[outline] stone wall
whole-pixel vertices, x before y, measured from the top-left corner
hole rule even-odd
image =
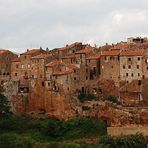
[[[148,136],[148,126],[132,126],[134,127],[131,126],[129,127],[108,127],[107,129],[107,133],[112,136],[118,136],[122,134],[122,135],[126,135],[135,134],[138,132],[138,133],[142,133],[144,136]]]

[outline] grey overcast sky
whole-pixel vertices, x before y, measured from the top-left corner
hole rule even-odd
[[[51,49],[57,47],[62,47],[66,45],[76,41],[80,41],[86,43],[101,45],[107,42],[110,43],[115,43],[124,40],[128,37],[135,36],[148,36],[148,0],[0,0],[0,48],[12,49],[17,52],[21,52],[29,48],[48,47]]]

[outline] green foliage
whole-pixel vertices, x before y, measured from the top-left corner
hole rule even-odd
[[[33,148],[33,143],[35,143],[31,140],[25,137],[20,137],[20,136],[16,134],[12,134],[8,133],[10,134],[1,134],[0,139],[0,147],[3,148]]]
[[[0,117],[4,117],[9,115],[11,112],[10,111],[10,107],[8,99],[3,95],[0,93]]]
[[[107,97],[107,100],[111,102],[116,103],[118,102],[118,97],[117,96],[113,96],[111,95]]]
[[[123,148],[144,148],[146,144],[146,140],[142,134],[136,133],[138,134],[133,135],[129,135],[125,136],[124,134],[124,136],[122,135],[118,137],[114,138],[110,136],[105,136],[101,138],[99,142],[99,146],[103,146],[101,147],[106,146],[108,148],[120,148],[118,147]]]
[[[49,120],[48,125],[44,130],[44,133],[49,136],[53,138],[61,138],[65,139],[78,138],[89,136],[97,135],[101,135],[106,134],[106,127],[105,123],[101,121],[96,119],[87,118],[81,117],[83,118],[76,119],[72,119],[68,121],[65,122],[56,120]]]
[[[89,110],[92,109],[88,106],[82,106],[82,110],[87,111],[85,110]]]
[[[79,98],[80,102],[88,101],[92,101],[98,99],[92,94],[88,94],[86,95],[85,93],[81,93],[78,95],[78,100]]]

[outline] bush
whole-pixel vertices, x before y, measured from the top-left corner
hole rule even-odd
[[[133,135],[129,135],[125,136],[127,135],[124,136],[122,135],[118,137],[114,138],[110,136],[105,136],[101,138],[99,142],[99,146],[103,146],[101,147],[106,146],[108,148],[119,148],[119,147],[123,148],[121,147],[126,148],[144,148],[146,145],[146,140],[142,134],[136,133],[138,134]]]
[[[92,94],[87,94],[87,95],[84,93],[80,93],[78,97],[78,100],[79,98],[80,102],[89,101],[96,100],[96,97]]]
[[[82,117],[78,119],[72,119],[65,122],[60,121],[56,120],[49,120],[47,127],[44,128],[44,133],[52,138],[61,138],[65,139],[78,138],[84,137],[97,135],[101,135],[106,134],[106,127],[105,123],[99,120],[95,119],[88,118]]]
[[[112,95],[108,96],[107,100],[111,102],[116,103],[118,102],[118,97],[116,96],[110,96]]]
[[[82,106],[82,110],[87,111],[85,110],[89,110],[92,109],[88,106]]]
[[[34,141],[33,143],[33,141],[29,139],[24,137],[20,137],[20,136],[16,134],[12,134],[8,133],[10,134],[1,134],[0,139],[0,147],[5,148],[33,148]]]

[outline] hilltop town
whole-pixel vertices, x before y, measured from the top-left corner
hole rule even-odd
[[[65,47],[52,49],[53,50],[38,48],[40,49],[27,49],[26,52],[17,55],[9,50],[0,50],[0,83],[4,88],[5,92],[3,93],[7,96],[11,103],[12,111],[16,114],[21,114],[26,113],[35,118],[45,118],[52,117],[65,120],[79,115],[95,117],[96,118],[100,118],[108,124],[108,126],[144,125],[148,124],[148,47],[148,38],[128,38],[126,42],[122,42],[110,45],[108,44],[98,47],[93,47],[88,44],[84,44],[80,42],[76,42],[70,45],[66,45]]]

